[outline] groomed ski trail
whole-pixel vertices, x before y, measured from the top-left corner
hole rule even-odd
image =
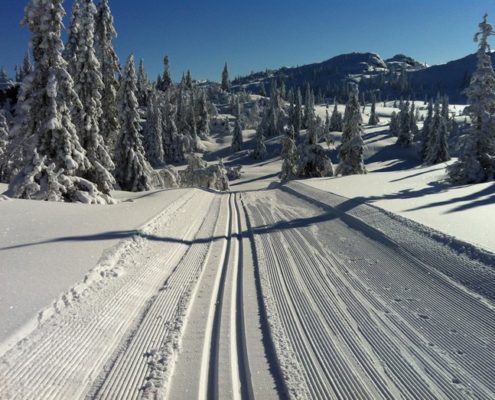
[[[320,208],[300,197],[277,190],[248,193],[246,202],[252,222],[261,271],[264,295],[279,362],[292,397],[323,399],[466,398],[489,399],[495,396],[495,356],[493,352],[495,333],[495,310],[484,300],[460,287],[436,269],[434,252],[427,253],[431,263],[427,265],[373,228],[335,211]],[[466,262],[459,257],[458,263]]]

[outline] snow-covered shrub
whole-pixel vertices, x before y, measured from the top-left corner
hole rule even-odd
[[[195,187],[218,190],[219,191],[229,191],[229,182],[226,171],[222,163],[214,165],[208,166],[207,163],[198,156],[193,154],[187,155],[188,167],[184,170],[179,172],[181,187]]]

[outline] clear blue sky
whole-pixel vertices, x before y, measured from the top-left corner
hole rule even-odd
[[[162,69],[163,54],[169,54],[174,79],[179,79],[183,71],[191,69],[194,78],[218,80],[225,60],[229,65],[231,76],[242,75],[267,68],[301,65],[321,61],[342,53],[357,51],[374,51],[386,58],[398,53],[404,53],[429,64],[438,64],[464,56],[475,51],[473,36],[484,13],[489,12],[495,25],[495,1],[491,0],[252,0],[211,0],[110,0],[119,36],[115,44],[122,63],[131,51],[138,58],[143,57],[150,77],[154,79]],[[29,39],[29,32],[19,25],[27,0],[1,0],[0,27],[0,64],[12,71],[13,65],[21,61]],[[72,0],[64,1],[67,12],[71,10]]]

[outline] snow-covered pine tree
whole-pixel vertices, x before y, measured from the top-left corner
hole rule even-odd
[[[281,103],[280,94],[275,81],[271,84],[271,93],[269,106],[265,110],[260,126],[263,131],[263,136],[268,137],[272,137],[277,136],[283,134],[284,130],[284,115],[283,111],[281,107]]]
[[[399,114],[398,114],[394,111],[391,116],[390,125],[389,129],[391,134],[395,136],[398,136],[400,131],[400,119]]]
[[[379,124],[380,120],[377,114],[376,113],[376,99],[375,95],[373,95],[372,100],[371,111],[369,119],[368,125],[375,126]]]
[[[101,67],[95,53],[94,40],[96,8],[91,0],[81,0],[81,7],[79,15],[79,42],[75,49],[75,54],[73,58],[73,70],[74,88],[83,106],[83,119],[76,124],[81,143],[91,164],[90,168],[82,174],[83,177],[95,183],[103,193],[108,194],[114,188],[115,180],[111,172],[115,167],[100,133],[99,122],[102,115],[101,93],[104,87],[101,72]]]
[[[495,112],[495,73],[492,66],[488,38],[495,34],[492,25],[488,23],[486,14],[479,26],[480,30],[474,38],[479,44],[477,55],[478,61],[476,70],[472,76],[470,84],[465,93],[468,99],[468,106],[466,110],[471,118],[472,124],[467,134],[462,137],[460,154],[457,162],[450,166],[447,170],[450,178],[453,182],[462,184],[483,182],[494,179],[495,163],[495,141],[493,128],[493,116]]]
[[[30,58],[29,52],[26,52],[23,61],[22,65],[19,70],[18,82],[22,82],[25,78],[27,76],[32,73],[33,69],[33,67]]]
[[[411,141],[412,141],[417,137],[419,133],[419,129],[417,124],[418,118],[418,110],[416,109],[414,101],[412,101],[411,106],[409,119],[410,119],[411,130],[411,134],[412,136]]]
[[[330,131],[335,132],[341,132],[343,129],[343,119],[342,114],[338,111],[338,107],[336,101],[334,107],[331,117],[330,122]]]
[[[229,92],[231,88],[231,83],[230,83],[228,67],[227,63],[225,63],[222,73],[221,89],[226,92]]]
[[[427,116],[424,121],[422,130],[419,136],[420,146],[420,154],[422,161],[426,161],[431,130],[431,126],[433,119],[433,110],[434,108],[433,103],[433,99],[430,99],[428,103]]]
[[[89,169],[91,165],[79,141],[75,127],[71,119],[71,106],[83,108],[73,87],[73,82],[67,70],[67,64],[61,54],[63,47],[61,39],[62,21],[65,14],[61,0],[30,0],[25,9],[23,24],[28,26],[32,33],[31,44],[34,62],[34,70],[21,87],[15,131],[16,139],[11,153],[15,158],[15,168],[19,172],[9,185],[8,196],[19,198],[58,201],[77,201],[87,203],[101,203],[112,202],[111,198],[100,193],[94,184],[75,175]],[[16,149],[22,148],[20,155]]]
[[[192,75],[190,70],[188,70],[186,74],[185,81],[185,85],[186,89],[192,91],[193,89],[193,82]]]
[[[102,114],[99,121],[100,131],[110,153],[113,157],[116,142],[119,131],[119,121],[117,107],[117,93],[119,85],[117,78],[120,72],[120,67],[119,60],[113,45],[113,40],[117,35],[114,26],[113,17],[109,5],[108,0],[100,0],[97,10],[97,14],[95,18],[95,47],[96,55],[100,63],[103,86],[101,93]]]
[[[297,173],[297,168],[298,158],[297,149],[295,141],[295,129],[291,125],[286,135],[282,139],[282,148],[281,157],[283,161],[280,177],[281,181],[286,181],[296,177]]]
[[[163,166],[164,162],[163,135],[163,122],[159,96],[155,89],[153,90],[149,98],[149,102],[147,110],[146,124],[143,136],[143,144],[146,156],[151,165],[156,168]]]
[[[292,123],[295,132],[295,136],[294,140],[296,140],[297,141],[300,135],[300,132],[302,128],[303,112],[302,101],[302,97],[300,89],[298,88],[295,96],[294,117]]]
[[[210,133],[210,118],[208,110],[208,102],[205,90],[201,90],[197,105],[197,126],[198,134],[201,139],[205,140],[209,137]]]
[[[327,156],[324,150],[318,143],[318,138],[322,135],[324,128],[322,120],[318,117],[310,120],[310,124],[307,130],[306,141],[300,144],[298,150],[297,176],[300,178],[306,178],[332,176],[333,174],[333,166],[330,160]]]
[[[5,114],[4,110],[0,110],[0,160],[2,160],[7,148],[7,146],[9,142],[9,128]],[[3,181],[2,178],[2,171],[0,171],[0,180]]]
[[[362,137],[362,116],[360,110],[358,85],[352,84],[350,88],[350,93],[344,116],[343,127],[342,142],[339,148],[339,152],[340,162],[336,170],[336,175],[366,174],[366,170],[363,157],[364,147],[364,143]]]
[[[303,121],[303,125],[307,130],[315,118],[315,100],[314,93],[309,84],[309,82],[306,86],[305,99],[305,103]]]
[[[167,89],[162,104],[163,134],[163,144],[165,161],[171,163],[185,161],[185,153],[181,134],[179,135],[176,123],[176,108],[171,98],[171,91]]]
[[[261,125],[259,125],[257,131],[256,129],[255,144],[253,151],[251,153],[251,157],[256,160],[263,160],[266,156],[266,147],[264,142],[265,138],[263,134],[263,129]]]
[[[242,126],[239,118],[237,118],[235,124],[233,133],[231,149],[233,153],[237,152],[243,149],[243,145]]]
[[[120,134],[116,149],[116,176],[117,182],[122,190],[131,191],[144,191],[152,189],[152,169],[145,157],[144,150],[139,133],[140,125],[139,105],[136,97],[137,87],[137,80],[133,54],[128,59],[122,75],[120,88],[118,93],[119,105],[120,129]]]
[[[77,54],[79,50],[79,46],[81,45],[81,0],[75,0],[73,5],[68,34],[68,38],[67,43],[63,51],[63,56],[67,63],[67,69],[73,78],[76,72],[77,64]]]
[[[145,59],[141,58],[139,64],[137,76],[137,92],[136,94],[139,106],[142,107],[146,107],[148,101],[149,81],[146,72],[144,64],[144,60]]]
[[[169,57],[165,55],[164,60],[164,70],[163,75],[161,78],[160,84],[157,88],[163,91],[166,91],[173,86],[170,70],[170,64]]]
[[[406,147],[410,146],[412,142],[412,138],[410,112],[410,104],[408,100],[406,103],[404,103],[399,114],[400,124],[400,128],[398,137],[397,142],[400,146]]]
[[[434,114],[429,131],[429,137],[426,156],[425,159],[426,163],[433,165],[448,161],[450,159],[448,143],[448,134],[447,121],[443,112],[440,107],[440,98],[437,98],[434,108]]]

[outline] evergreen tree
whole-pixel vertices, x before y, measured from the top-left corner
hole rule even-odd
[[[10,132],[9,134],[9,128],[5,114],[4,110],[0,110],[0,160],[2,160],[7,148],[9,141]],[[2,178],[2,171],[0,171],[0,178]]]
[[[271,91],[270,102],[268,107],[265,111],[260,127],[263,131],[263,136],[268,137],[272,137],[277,136],[283,134],[284,130],[284,114],[282,109],[281,104],[280,94],[275,81],[271,84]]]
[[[390,128],[389,128],[392,135],[397,136],[399,135],[400,129],[400,119],[398,114],[394,111],[395,112],[392,112],[390,123]]]
[[[164,100],[162,105],[163,133],[163,139],[164,157],[166,162],[182,162],[185,158],[185,154],[182,138],[178,131],[176,123],[176,107],[173,103],[171,96],[170,89],[165,92]]]
[[[107,151],[103,138],[100,133],[99,122],[102,114],[101,93],[104,87],[101,72],[101,67],[95,55],[94,38],[96,9],[92,0],[82,0],[79,18],[79,26],[80,40],[73,58],[73,78],[75,82],[74,88],[83,106],[83,119],[79,121],[77,127],[81,144],[86,151],[91,167],[82,176],[95,183],[102,192],[109,194],[116,183],[110,171],[114,171],[114,164]]]
[[[378,125],[380,121],[379,118],[376,113],[376,98],[373,94],[372,100],[371,111],[368,124],[369,125],[373,126]]]
[[[402,107],[399,114],[400,122],[400,128],[397,143],[398,144],[404,147],[410,146],[412,142],[411,122],[410,109],[410,104],[408,100]]]
[[[428,150],[429,138],[430,140],[431,127],[433,120],[433,108],[434,108],[432,99],[430,99],[428,104],[427,115],[423,125],[423,128],[420,135],[420,153],[422,161],[426,161]]]
[[[332,113],[330,121],[330,131],[334,132],[339,131],[340,133],[343,129],[343,119],[342,115],[338,110],[338,108],[337,103],[335,103],[333,112]]]
[[[429,137],[425,161],[429,164],[438,164],[450,160],[448,144],[448,134],[447,121],[443,112],[440,108],[440,98],[437,98],[434,109],[434,114],[429,133]]]
[[[295,100],[294,115],[292,123],[295,132],[295,136],[294,140],[297,140],[299,138],[300,132],[302,128],[303,113],[302,104],[302,97],[300,89],[298,88],[296,93]]]
[[[34,62],[33,72],[21,87],[15,133],[16,139],[11,153],[15,158],[18,175],[10,182],[8,196],[19,198],[58,201],[76,201],[88,203],[110,202],[111,198],[103,196],[92,183],[75,175],[87,171],[91,166],[79,141],[76,130],[71,118],[71,107],[83,108],[73,87],[73,82],[67,70],[67,64],[61,54],[63,47],[61,39],[62,21],[65,14],[61,0],[42,1],[38,0],[30,0],[26,8],[23,24],[28,26],[32,33],[31,44]],[[14,149],[22,149],[21,154]]]
[[[23,61],[22,65],[19,70],[17,82],[22,82],[25,78],[26,77],[32,73],[33,69],[33,67],[30,59],[29,52],[26,52]]]
[[[240,151],[243,147],[243,143],[242,128],[241,123],[239,118],[237,118],[235,124],[234,130],[233,133],[232,144],[231,148],[233,153]]]
[[[197,128],[199,136],[203,139],[206,140],[210,134],[210,118],[208,110],[208,101],[206,95],[206,91],[202,90],[199,97],[197,107],[198,111],[197,114],[198,118],[197,123]]]
[[[101,93],[102,114],[99,121],[100,131],[111,154],[113,154],[119,130],[119,121],[117,107],[117,93],[119,85],[117,78],[120,72],[120,66],[118,58],[113,45],[113,40],[117,35],[114,26],[113,17],[107,0],[100,0],[95,21],[95,47],[96,55],[100,63],[103,86]]]
[[[295,131],[292,125],[289,129],[287,136],[286,134],[282,139],[282,150],[281,157],[283,161],[282,168],[280,175],[281,181],[286,181],[296,177],[297,175],[297,168],[298,158],[297,149],[295,141]]]
[[[163,123],[159,97],[155,90],[153,91],[150,97],[147,111],[146,126],[144,132],[144,138],[143,143],[146,156],[151,165],[156,168],[163,166],[164,162],[163,135]]]
[[[357,85],[351,84],[349,100],[346,107],[343,124],[342,144],[340,145],[339,152],[340,162],[335,173],[341,175],[362,174],[366,173],[363,156],[364,148],[364,143],[362,137],[362,119],[359,102],[359,94]]]
[[[306,87],[305,102],[303,122],[303,126],[307,129],[315,118],[315,100],[314,93],[309,84],[309,82]]]
[[[229,73],[227,64],[226,62],[222,73],[222,78],[221,89],[224,91],[229,92],[231,88],[231,85],[229,77]]]
[[[141,57],[139,64],[137,76],[137,92],[136,94],[139,106],[144,107],[147,105],[148,99],[149,81],[146,73],[144,63],[144,61]]]
[[[186,74],[185,81],[185,86],[187,90],[193,90],[193,82],[192,75],[189,69]]]
[[[171,80],[170,66],[169,57],[165,55],[164,60],[164,70],[162,79],[158,88],[163,91],[166,91],[173,86],[172,79]]]
[[[263,130],[260,125],[256,131],[255,141],[255,145],[254,149],[251,153],[251,157],[256,160],[263,160],[266,156],[266,147],[264,142],[265,138],[263,134]]]
[[[493,180],[495,172],[495,142],[492,117],[495,113],[495,73],[492,66],[488,38],[495,33],[492,26],[487,21],[487,14],[479,25],[480,31],[476,34],[475,39],[479,44],[477,55],[478,61],[477,68],[473,75],[469,87],[465,90],[468,100],[468,106],[466,110],[471,118],[472,125],[468,133],[462,138],[460,155],[457,162],[447,169],[451,180],[456,183],[474,183]]]
[[[411,104],[410,115],[409,120],[410,118],[411,134],[412,137],[411,140],[412,141],[417,137],[419,133],[419,129],[417,124],[418,118],[418,111],[415,107],[415,105],[414,100]]]
[[[63,52],[63,56],[67,63],[67,67],[68,71],[73,78],[76,72],[77,64],[77,54],[79,51],[79,47],[81,44],[81,0],[75,0],[73,6],[71,17],[67,43]]]
[[[139,107],[136,96],[137,88],[137,80],[134,63],[134,58],[131,54],[127,62],[122,76],[121,83],[118,95],[119,103],[119,113],[121,130],[116,149],[116,179],[122,190],[131,191],[144,191],[152,189],[152,170],[144,155],[144,150],[139,133],[140,125]]]

